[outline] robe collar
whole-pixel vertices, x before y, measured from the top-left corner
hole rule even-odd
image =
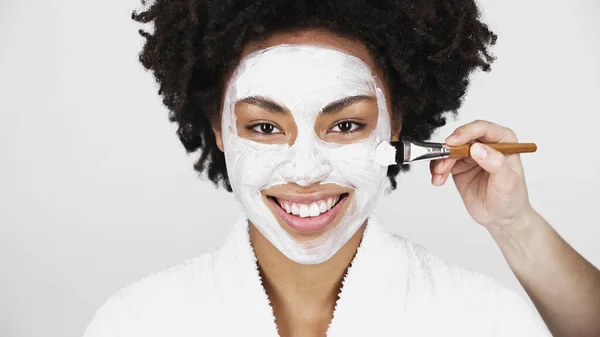
[[[342,288],[335,306],[334,315],[328,329],[327,336],[331,337],[355,335],[388,335],[393,331],[400,331],[403,323],[404,306],[408,285],[409,266],[406,247],[403,240],[389,234],[372,215],[368,220],[360,246],[342,282]],[[263,286],[257,263],[257,259],[251,246],[248,219],[243,216],[238,219],[221,247],[217,252],[215,282],[219,282],[218,287],[221,291],[222,298],[229,312],[233,331],[239,331],[240,325],[246,329],[249,335],[264,336],[278,336],[272,308]]]

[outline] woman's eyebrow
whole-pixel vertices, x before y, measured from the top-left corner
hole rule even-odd
[[[356,95],[354,96],[348,96],[338,100],[330,103],[321,110],[320,114],[332,114],[338,112],[343,109],[361,101],[368,100],[375,100],[375,98],[371,96],[363,95]],[[244,98],[237,101],[236,105],[240,103],[245,103],[255,105],[261,107],[274,113],[282,114],[286,114],[288,113],[286,109],[277,103],[268,98],[261,96],[251,96]]]
[[[361,95],[357,95],[355,96],[351,96],[345,97],[339,100],[330,103],[321,110],[320,114],[330,114],[338,112],[343,109],[354,104],[364,100],[375,100],[375,98],[371,96]]]
[[[287,110],[275,102],[265,97],[259,96],[250,96],[245,98],[241,99],[236,102],[236,105],[240,103],[246,103],[258,106],[267,110],[274,113],[283,114],[287,114]]]

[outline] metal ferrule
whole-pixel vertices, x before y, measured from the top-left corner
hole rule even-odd
[[[404,148],[404,163],[423,161],[433,160],[447,158],[450,154],[450,148],[446,145],[442,143],[421,142],[415,141],[411,141],[403,140]]]

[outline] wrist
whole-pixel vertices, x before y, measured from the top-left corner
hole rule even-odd
[[[505,227],[505,230],[510,230],[512,229],[518,232],[525,230],[531,229],[533,227],[538,225],[543,222],[542,218],[532,207],[528,207],[519,214],[519,215],[514,218],[514,222]]]
[[[519,233],[529,230],[533,226],[537,225],[542,219],[540,215],[530,206],[525,208],[520,212],[517,215],[513,216],[511,220],[505,221],[502,225],[490,226],[488,230],[492,236],[501,234],[508,235],[519,235]]]
[[[532,262],[534,253],[530,250],[535,247],[539,242],[539,238],[544,234],[544,225],[547,225],[544,219],[532,208],[529,208],[522,212],[519,216],[515,217],[514,222],[505,226],[497,227],[490,229],[489,232],[505,256],[509,255],[513,258],[517,258],[523,262],[527,261]]]

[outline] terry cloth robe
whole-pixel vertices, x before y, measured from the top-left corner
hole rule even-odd
[[[365,336],[407,336],[482,337],[486,336],[519,337],[551,336],[540,317],[522,297],[488,277],[445,262],[419,246],[403,238],[389,234],[372,216],[365,229],[363,239],[343,281],[342,289],[327,333],[328,337]],[[236,223],[220,248],[188,260],[166,270],[149,276],[123,289],[108,299],[97,312],[85,331],[84,337],[188,337],[211,336],[250,336],[273,337],[278,336],[274,315],[260,278],[255,255],[250,242],[247,220],[242,217]]]

